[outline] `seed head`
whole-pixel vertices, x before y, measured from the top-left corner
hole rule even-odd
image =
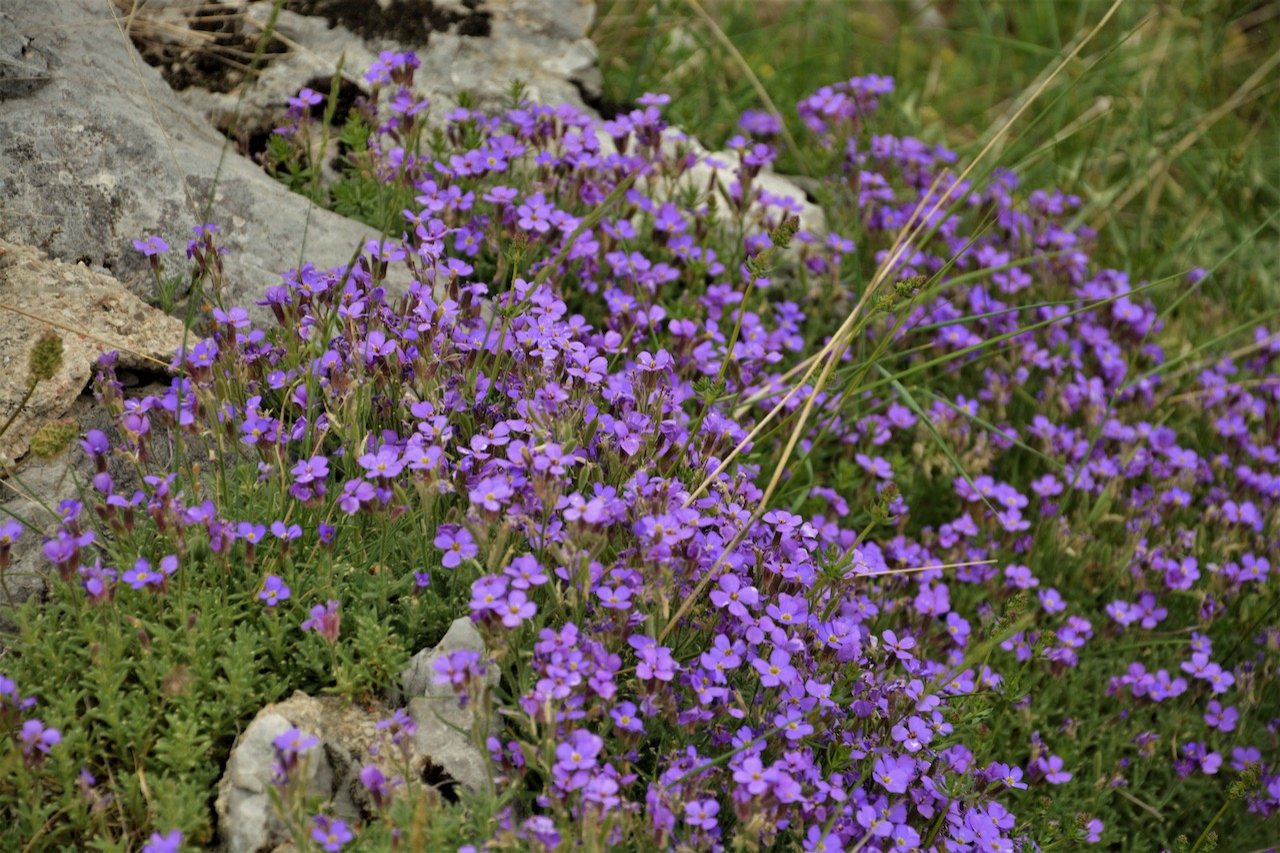
[[[30,374],[33,381],[47,381],[55,375],[61,366],[64,352],[62,338],[50,328],[42,334],[31,351],[29,363]]]

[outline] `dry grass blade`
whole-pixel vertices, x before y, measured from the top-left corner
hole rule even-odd
[[[899,233],[885,260],[878,268],[860,299],[830,341],[815,358],[814,362],[796,384],[801,387],[813,373],[819,360],[827,358],[838,349],[843,349],[844,339],[870,297],[884,281],[902,257],[905,248],[950,200],[955,187],[960,186],[1004,137],[1015,123],[1091,40],[1102,30],[1122,4],[1123,0],[1115,0],[1101,20],[1066,54],[1015,111],[1005,120],[987,143],[942,195],[937,200],[927,214],[918,217],[919,206]],[[736,447],[690,496],[689,503],[742,452],[762,427],[770,421],[795,392],[794,388],[766,416],[752,433]],[[939,178],[922,197],[922,205],[937,188]],[[777,469],[782,470],[789,454],[785,454]],[[810,394],[814,398],[822,389],[816,386]],[[803,418],[795,430],[802,430],[805,422]],[[766,489],[765,503],[772,492]]]
[[[820,381],[812,389],[806,401],[800,422],[793,431],[788,443],[788,448],[778,466],[778,472],[783,469],[817,397],[848,345],[848,338],[866,304],[902,256],[905,247],[918,231],[914,226],[920,222],[919,212],[938,187],[941,175],[936,178],[896,237],[885,260],[865,288],[861,297],[829,340],[810,361],[809,366],[792,387],[686,499],[685,506],[690,505],[710,484],[716,480],[764,429],[790,400],[801,391],[812,376],[821,367]],[[775,471],[775,476],[759,505],[766,505],[779,476]]]
[[[718,43],[728,51],[735,63],[746,77],[757,96],[769,112],[780,121],[782,135],[793,155],[799,153],[798,145],[783,119],[782,114],[745,58],[725,32],[707,12],[697,0],[685,0],[686,4],[707,27]]]
[[[1213,125],[1247,101],[1253,92],[1280,63],[1280,51],[1276,51],[1245,80],[1229,98],[1211,112],[1203,116],[1196,126],[1174,145],[1165,156],[1152,163],[1145,173],[1135,180],[1118,196],[1101,204],[1101,209],[1094,218],[1093,225],[1098,228],[1107,220],[1122,210],[1159,177],[1168,173],[1173,163],[1199,140]]]
[[[118,342],[109,340],[93,334],[83,329],[72,327],[36,314],[6,303],[0,302],[0,311],[6,311],[69,333],[74,334],[107,346],[114,350],[123,351],[141,360],[152,363],[165,370],[169,368],[168,363],[134,350],[120,346]]]
[[[817,398],[848,343],[848,338],[867,302],[896,267],[906,249],[949,202],[953,194],[1004,138],[1015,124],[1067,67],[1109,22],[1122,5],[1123,0],[1115,0],[1093,28],[1059,59],[1053,69],[1000,125],[976,156],[937,199],[925,215],[918,215],[921,209],[934,194],[942,177],[936,178],[896,237],[890,250],[853,308],[814,362],[791,390],[690,494],[684,503],[687,507],[725,470],[808,380],[821,364],[823,369],[818,382],[811,390],[804,407],[791,432],[768,486],[764,491],[751,518],[724,552],[729,553],[745,536],[746,532],[764,513],[785,471],[792,452],[803,434]],[[717,573],[719,561],[709,569],[661,632],[660,638],[664,638],[689,611]]]

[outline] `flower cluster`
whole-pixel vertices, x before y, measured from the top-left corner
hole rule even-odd
[[[4,674],[0,674],[0,735],[15,745],[20,751],[23,763],[29,768],[38,767],[62,740],[61,732],[56,728],[46,725],[44,721],[28,714],[36,705],[35,697],[22,697],[15,682]]]
[[[504,806],[488,832],[498,844],[550,850],[566,842],[647,849],[1014,850],[1025,844],[1102,841],[1104,798],[1085,792],[1090,811],[1054,809],[1050,792],[1095,791],[1095,751],[1108,749],[1105,788],[1178,783],[1227,772],[1258,782],[1239,796],[1262,818],[1280,808],[1280,770],[1266,754],[1278,728],[1262,703],[1276,676],[1274,517],[1280,496],[1278,337],[1260,330],[1252,347],[1203,367],[1167,356],[1152,286],[1089,265],[1090,232],[1067,224],[1079,199],[1057,192],[1018,193],[1016,175],[1000,171],[985,186],[955,181],[945,147],[866,131],[893,81],[870,76],[820,90],[799,106],[801,120],[842,169],[831,180],[856,233],[800,228],[801,204],[763,188],[778,124],[754,114],[722,158],[707,156],[664,123],[661,96],[603,122],[569,109],[522,104],[496,116],[460,107],[444,116],[434,151],[418,146],[429,110],[412,92],[412,55],[384,54],[368,76],[369,172],[406,199],[398,238],[371,242],[350,266],[291,269],[259,304],[277,325],[254,329],[243,311],[219,309],[176,361],[165,393],[128,397],[104,363],[95,390],[118,415],[119,441],[91,432],[82,446],[98,467],[86,503],[102,524],[90,529],[80,502],[67,503],[44,555],[91,606],[164,607],[194,576],[194,559],[251,573],[256,617],[278,635],[319,634],[333,659],[360,635],[340,628],[368,603],[344,597],[334,549],[363,556],[360,572],[394,579],[406,603],[438,596],[482,631],[493,658],[457,651],[436,661],[434,676],[469,704],[494,666],[498,727],[483,734]],[[162,435],[217,449],[244,475],[217,499],[159,469],[126,489],[107,474],[109,456],[152,467]],[[819,388],[801,369],[801,355],[837,343],[836,381]],[[340,850],[359,828],[320,814],[308,833],[324,849]],[[293,730],[276,741],[281,781],[315,740]],[[403,787],[370,764],[359,779],[379,810]],[[230,494],[270,493],[272,515],[244,519]],[[868,303],[854,284],[880,266],[894,283]],[[290,109],[295,128],[319,96],[304,91]],[[136,544],[130,563],[103,564],[118,542]],[[930,226],[893,251],[895,235],[921,219]],[[403,714],[386,725],[406,750],[408,719]],[[861,323],[856,343],[839,336],[846,313]],[[1095,732],[1070,717],[1106,709]],[[797,433],[767,430],[774,415]]]

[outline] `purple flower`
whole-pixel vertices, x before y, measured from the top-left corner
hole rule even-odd
[[[566,776],[594,768],[596,764],[596,759],[603,747],[603,740],[592,732],[580,729],[572,732],[568,740],[557,745],[555,750],[556,762],[552,770],[559,776]]]
[[[643,635],[634,635],[627,641],[637,653],[638,661],[635,674],[642,680],[655,680],[667,682],[673,680],[679,667],[672,656],[671,651],[668,647],[658,645],[653,638]]]
[[[20,737],[24,759],[29,766],[39,763],[61,740],[61,735],[58,729],[45,726],[41,720],[32,718],[23,722],[20,733]]]
[[[1046,781],[1055,785],[1063,784],[1071,780],[1074,775],[1069,772],[1063,770],[1064,762],[1058,755],[1050,755],[1044,763],[1044,773]]]
[[[330,643],[336,643],[340,629],[340,615],[339,611],[340,603],[335,600],[330,600],[324,605],[317,604],[310,609],[310,617],[302,623],[301,630],[305,632],[314,630]]]
[[[644,726],[638,715],[638,710],[635,704],[629,701],[620,703],[610,710],[610,715],[617,727],[623,731],[636,733],[644,731]]]
[[[489,611],[501,611],[507,591],[508,583],[506,577],[487,575],[477,579],[471,586],[472,597],[470,604],[470,609],[474,615],[482,615]]]
[[[319,744],[319,739],[297,728],[292,728],[275,737],[272,744],[279,755],[288,755],[297,756],[305,753]]]
[[[1217,700],[1211,700],[1208,704],[1208,709],[1204,715],[1204,719],[1207,725],[1224,732],[1229,732],[1234,730],[1239,719],[1239,714],[1234,706],[1223,707]]]
[[[616,587],[602,586],[596,588],[595,593],[600,602],[602,607],[609,609],[624,610],[630,609],[632,593],[631,588],[624,585],[620,585]]]
[[[121,579],[135,590],[140,590],[150,586],[160,586],[167,577],[163,572],[153,570],[149,561],[144,558],[139,558],[131,569],[125,571]]]
[[[417,730],[417,725],[407,711],[402,708],[397,708],[390,717],[379,721],[374,726],[379,731],[388,731],[393,743],[398,745],[404,743],[407,738],[413,737]]]
[[[286,542],[294,541],[302,536],[302,530],[299,524],[286,525],[284,521],[276,520],[270,526],[270,532],[278,538]]]
[[[140,240],[136,239],[132,241],[133,247],[138,251],[149,258],[152,258],[170,251],[170,247],[165,240],[155,234]]]
[[[1021,767],[998,763],[994,763],[987,769],[987,777],[993,781],[1000,781],[1006,788],[1019,789],[1025,789],[1029,786],[1022,781],[1023,773]]]
[[[513,492],[505,477],[489,477],[481,480],[470,490],[469,496],[472,503],[482,505],[487,511],[496,512],[500,510],[504,501],[513,496]]]
[[[718,826],[716,817],[720,809],[719,803],[713,799],[704,799],[691,802],[685,804],[685,820],[689,825],[706,830],[715,830]]]
[[[399,450],[393,446],[385,445],[375,453],[367,453],[359,457],[358,463],[367,471],[370,477],[388,479],[393,478],[399,475],[403,469],[405,463]]]
[[[378,496],[375,489],[369,482],[359,479],[348,480],[344,486],[342,494],[339,499],[339,507],[349,515],[354,515],[364,505],[371,503]]]
[[[908,787],[915,777],[915,761],[907,757],[895,758],[890,755],[881,755],[875,760],[872,776],[875,781],[891,793],[905,793]]]
[[[473,650],[460,649],[436,659],[433,665],[435,671],[434,682],[440,684],[449,684],[456,688],[464,687],[471,678],[484,672],[480,653]]]
[[[9,561],[11,548],[16,543],[22,532],[22,526],[17,520],[7,520],[0,523],[0,568],[7,566]]]
[[[510,579],[511,587],[526,590],[546,584],[549,579],[546,572],[533,555],[527,554],[516,557],[504,571],[504,575]]]
[[[442,525],[437,530],[437,534],[433,544],[445,553],[442,562],[445,568],[456,568],[462,561],[476,557],[479,549],[469,531],[457,525]]]
[[[761,685],[765,687],[775,687],[791,683],[796,677],[797,671],[791,664],[791,655],[782,649],[775,649],[770,655],[768,661],[758,658],[752,661],[752,665],[759,675]]]
[[[99,430],[91,430],[86,433],[84,438],[81,442],[81,446],[85,453],[94,457],[104,457],[110,450],[110,443],[106,434]]]
[[[909,850],[917,850],[921,839],[917,831],[908,825],[901,824],[895,827],[891,835],[892,849]]]
[[[162,835],[158,832],[153,833],[143,848],[142,853],[179,853],[183,839],[183,833],[178,829],[173,829]]]
[[[288,99],[287,102],[289,106],[300,111],[323,102],[324,96],[308,87],[303,87],[296,96]]]
[[[313,456],[308,459],[297,462],[290,471],[295,483],[306,484],[327,479],[329,472],[328,459],[323,456]]]
[[[265,579],[262,591],[258,594],[258,598],[266,603],[267,607],[274,607],[281,601],[288,600],[291,596],[291,591],[281,578],[275,575],[270,575]]]
[[[523,621],[533,617],[537,611],[536,603],[528,600],[523,590],[516,589],[509,592],[506,600],[500,607],[496,608],[501,614],[502,623],[506,628],[513,629],[519,626]]]
[[[734,574],[728,573],[723,575],[718,579],[717,588],[712,590],[709,597],[715,607],[722,608],[727,608],[732,615],[742,618],[747,616],[749,608],[754,608],[759,602],[759,594],[755,587],[743,583],[742,579]]]
[[[834,833],[827,833],[822,826],[815,824],[810,826],[803,843],[803,850],[813,853],[844,853],[845,849],[838,835]]]
[[[905,635],[900,639],[894,631],[888,629],[882,633],[883,644],[886,651],[892,652],[899,660],[913,660],[909,650],[915,647],[916,643],[915,639],[909,635]]]
[[[734,770],[733,779],[752,797],[760,796],[768,792],[773,774],[764,768],[763,763],[757,755],[747,755]]]
[[[322,849],[330,853],[341,850],[344,845],[355,837],[345,823],[339,819],[318,815],[313,818],[313,827],[311,833],[311,838],[321,845]]]
[[[362,766],[357,778],[373,800],[375,807],[382,808],[390,802],[390,787],[385,776],[376,765],[367,764]]]
[[[103,603],[111,598],[113,591],[117,574],[114,569],[102,567],[100,559],[91,565],[80,565],[79,570],[82,585],[85,590],[88,600],[92,603]]]

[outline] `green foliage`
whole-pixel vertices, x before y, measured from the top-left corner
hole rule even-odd
[[[447,573],[440,572],[437,588],[411,593],[413,571],[422,569],[423,552],[401,522],[377,531],[341,533],[336,550],[299,562],[276,547],[259,548],[254,566],[243,552],[216,554],[193,544],[167,593],[118,587],[118,607],[88,604],[76,586],[58,580],[48,603],[27,603],[17,615],[20,653],[4,659],[4,671],[20,684],[47,685],[33,690],[45,718],[76,722],[53,760],[39,769],[0,775],[0,801],[13,818],[0,828],[0,847],[17,850],[34,837],[52,849],[88,836],[123,842],[145,826],[177,827],[194,843],[211,840],[210,795],[235,736],[261,708],[298,690],[337,693],[362,702],[383,692],[408,659],[408,652],[435,643],[457,612]],[[332,593],[340,585],[346,613],[336,649],[315,634],[298,631],[310,605]],[[242,467],[234,505],[240,518],[270,524],[281,495],[267,483],[247,488],[254,469]],[[105,543],[115,565],[129,566],[143,553],[156,561],[161,550],[183,545],[109,534]],[[256,597],[264,565],[285,577],[294,590],[293,598],[270,609]],[[90,808],[76,778],[83,767],[115,798],[97,811]],[[62,791],[61,797],[23,797],[22,791]],[[15,746],[0,756],[21,768],[20,754]],[[375,572],[365,558],[370,552],[383,555]],[[182,480],[180,488],[200,489],[199,480]]]

